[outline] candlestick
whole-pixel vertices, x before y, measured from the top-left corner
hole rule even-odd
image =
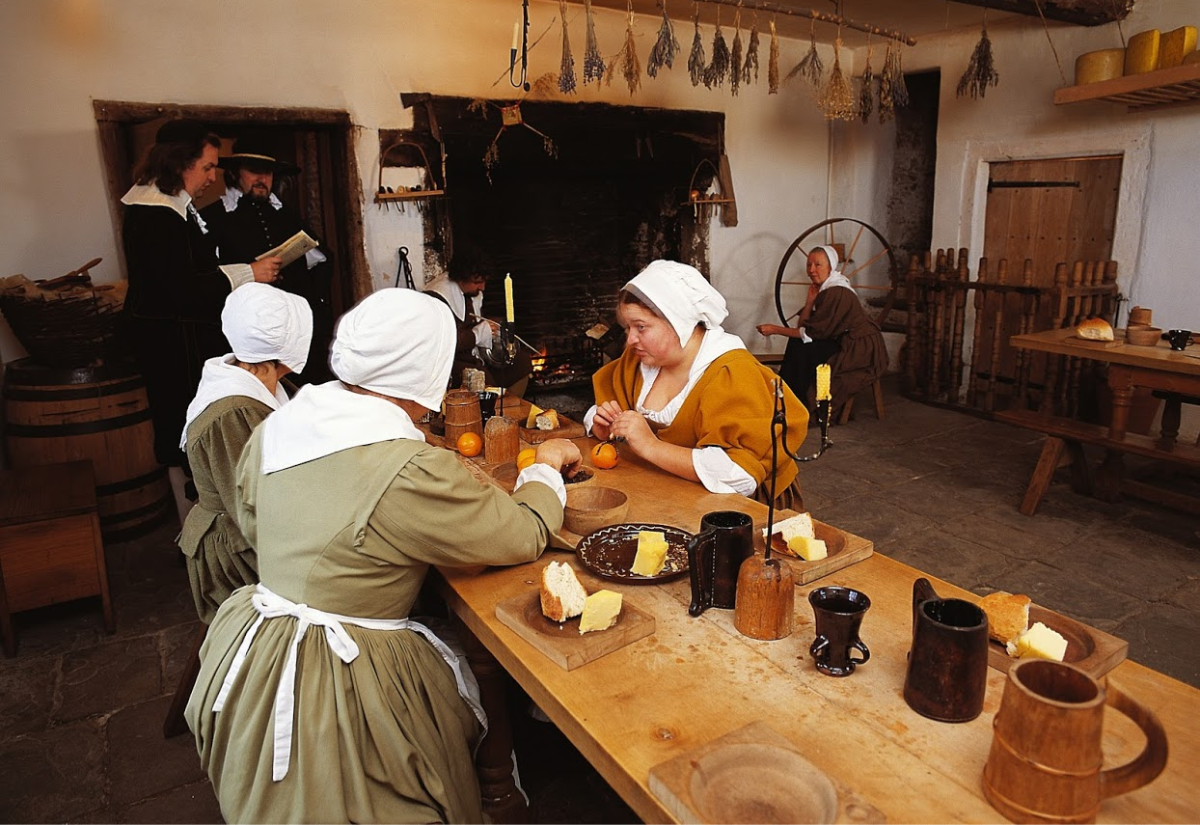
[[[509,324],[514,323],[514,305],[512,287],[511,273],[507,273],[505,279],[505,291],[506,313],[506,319]]]
[[[816,400],[821,401],[831,400],[830,388],[831,367],[827,364],[821,364],[816,367]]]
[[[518,49],[519,39],[519,23],[514,22],[511,49],[514,53]]]

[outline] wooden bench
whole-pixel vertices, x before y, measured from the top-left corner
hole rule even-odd
[[[105,629],[111,634],[115,629],[98,514],[93,469],[90,461],[78,461],[0,470],[0,630],[6,655],[14,656],[18,646],[10,614],[93,595],[101,596]]]
[[[1072,486],[1079,492],[1095,495],[1103,501],[1115,501],[1119,496],[1122,483],[1120,458],[1125,452],[1179,464],[1193,470],[1200,470],[1200,447],[1128,432],[1122,440],[1112,439],[1109,427],[1030,411],[1017,410],[994,413],[994,420],[1045,433],[1047,437],[1019,511],[1032,517],[1066,451],[1072,473]],[[1126,480],[1125,485],[1128,491],[1137,494],[1148,493],[1153,498],[1185,510],[1196,511],[1197,503],[1189,497],[1140,483]],[[1106,449],[1106,457],[1101,467],[1099,483],[1093,485],[1082,444],[1093,444]]]

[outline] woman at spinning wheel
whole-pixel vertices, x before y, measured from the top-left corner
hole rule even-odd
[[[770,324],[759,324],[756,329],[764,336],[781,335],[789,338],[779,373],[793,392],[812,410],[816,367],[827,362],[831,368],[832,409],[837,409],[862,388],[868,386],[882,375],[887,365],[887,352],[879,327],[866,315],[851,283],[840,271],[838,254],[832,246],[817,246],[807,256],[807,272],[811,281],[804,308],[800,312],[796,328]]]
[[[677,476],[699,482],[712,493],[737,493],[766,502],[770,496],[775,375],[748,352],[740,338],[724,331],[720,325],[728,314],[725,299],[696,269],[681,263],[662,260],[653,262],[620,290],[616,316],[627,333],[626,349],[619,358],[598,370],[593,377],[596,403],[583,418],[586,428],[599,439],[622,438],[633,453]],[[786,386],[783,391],[788,428],[780,443],[778,468],[774,483],[777,506],[803,510],[796,469],[786,450],[796,451],[807,432],[808,413]]]

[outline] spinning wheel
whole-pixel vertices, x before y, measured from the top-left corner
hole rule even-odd
[[[831,218],[810,227],[791,243],[780,262],[775,283],[775,295],[776,307],[782,324],[788,327],[804,305],[810,283],[806,270],[807,254],[818,245],[831,245],[837,250],[842,261],[842,273],[859,289],[888,290],[890,295],[878,322],[882,324],[894,302],[899,273],[891,247],[883,236],[869,224],[853,218]],[[885,275],[888,287],[874,285],[884,280]]]

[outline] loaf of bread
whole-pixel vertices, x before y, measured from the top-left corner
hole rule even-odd
[[[1114,341],[1114,334],[1112,326],[1105,320],[1098,318],[1088,318],[1076,326],[1076,336],[1082,339],[1101,341]]]
[[[635,559],[631,568],[631,573],[644,576],[655,576],[662,570],[665,565],[668,546],[665,536],[662,531],[640,531]]]
[[[622,605],[622,594],[607,590],[600,590],[587,597],[582,613],[579,630],[580,634],[608,629],[615,624],[620,613]]]
[[[1043,658],[1058,661],[1063,661],[1066,653],[1068,642],[1062,635],[1040,622],[1035,622],[1032,626],[1007,644],[1007,650],[1010,656],[1014,656],[1018,658]]]
[[[989,637],[1006,644],[1017,637],[1028,628],[1031,599],[1025,595],[998,592],[987,595],[980,600],[979,606],[987,614]]]
[[[541,412],[535,418],[535,425],[536,429],[546,431],[557,429],[559,426],[559,420],[557,412],[552,409]]]
[[[544,615],[553,621],[562,622],[583,612],[587,598],[587,594],[570,565],[559,562],[552,562],[543,569],[540,593],[541,608]]]

